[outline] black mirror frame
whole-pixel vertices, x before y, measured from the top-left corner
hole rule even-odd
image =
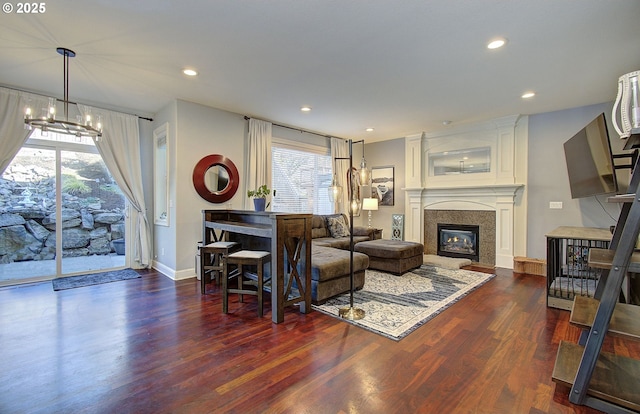
[[[194,168],[192,178],[195,190],[204,199],[212,203],[222,203],[231,199],[235,194],[239,186],[239,176],[238,171],[234,163],[225,156],[217,154],[213,154],[204,157],[198,162]],[[208,170],[215,166],[219,166],[225,169],[229,177],[229,182],[224,190],[212,192],[207,187],[205,181],[205,176]]]

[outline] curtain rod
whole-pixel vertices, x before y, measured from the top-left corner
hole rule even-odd
[[[52,96],[45,95],[41,93],[33,92],[12,87],[4,85],[0,85],[4,88],[17,91],[31,94],[40,96],[44,98],[49,98]],[[121,111],[116,111],[122,113],[129,115],[135,116],[140,119],[152,122],[154,120],[151,118],[142,116]],[[66,102],[77,106],[78,102],[68,101]],[[97,107],[97,109],[109,110],[111,109]],[[59,101],[64,102],[66,101],[56,98],[55,99]],[[93,106],[92,104],[87,106]]]
[[[253,117],[250,117],[245,115],[243,119],[248,120],[252,118],[266,122],[270,122],[273,125],[280,127],[285,128],[303,133],[306,133],[316,135],[325,138],[335,138],[342,139],[346,141],[349,141],[346,139],[330,135],[326,135],[311,131],[306,130],[299,128],[289,126],[275,123],[274,122],[261,119]]]

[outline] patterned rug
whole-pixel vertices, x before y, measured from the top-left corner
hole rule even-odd
[[[75,276],[53,279],[52,283],[54,291],[69,289],[112,282],[137,278],[141,278],[140,274],[132,269],[128,268],[126,269],[85,275]]]
[[[428,265],[424,265],[400,276],[374,270],[367,270],[364,289],[354,292],[354,308],[365,310],[365,318],[356,321],[343,320],[394,340],[400,340],[465,296],[491,279],[496,275],[457,269],[447,269]],[[326,314],[340,318],[338,314],[339,309],[349,307],[350,295],[347,293],[331,299],[322,305],[312,307]]]

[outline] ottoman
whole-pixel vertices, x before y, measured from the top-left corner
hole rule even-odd
[[[423,259],[424,249],[421,243],[398,240],[377,239],[375,240],[360,242],[355,245],[355,251],[366,254],[369,258],[369,268],[389,272],[396,275],[400,275],[412,269],[419,267],[423,264]]]

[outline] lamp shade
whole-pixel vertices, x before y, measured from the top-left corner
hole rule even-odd
[[[378,199],[376,198],[364,198],[363,200],[363,204],[362,209],[365,210],[378,210]]]

